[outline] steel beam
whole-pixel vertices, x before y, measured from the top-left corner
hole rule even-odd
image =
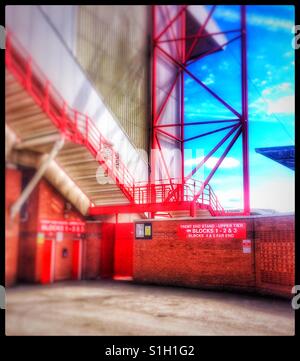
[[[247,63],[247,40],[246,17],[246,6],[241,4],[241,20],[242,36],[241,41],[242,75],[242,135],[243,169],[243,183],[244,205],[244,214],[249,216],[250,212],[250,192],[249,169],[249,155],[248,132],[248,86]]]
[[[44,144],[52,143],[61,139],[61,135],[57,133],[58,134],[48,135],[43,137],[33,138],[23,141],[22,141],[15,146],[15,149],[20,150],[28,148],[35,146],[46,145]]]
[[[41,164],[39,168],[33,177],[27,185],[20,196],[16,201],[11,207],[10,212],[11,219],[13,220],[16,215],[20,210],[22,206],[26,201],[33,190],[46,171],[48,167],[52,160],[54,160],[61,148],[63,147],[65,139],[64,136],[61,136],[60,140],[56,141],[51,151],[44,161]]]
[[[14,147],[18,144],[18,139],[16,135],[6,123],[5,126],[5,159],[7,162],[9,155]]]
[[[162,211],[163,212],[167,212],[179,210],[191,210],[191,202],[170,202],[166,203],[156,203],[134,204],[121,204],[105,206],[97,206],[89,208],[89,216],[98,216],[106,214],[127,213],[140,213],[147,212],[154,213]]]
[[[215,9],[214,5],[194,33],[186,35],[185,20],[187,6],[178,6],[179,10],[172,19],[166,22],[165,26],[157,37],[157,19],[159,10],[164,15],[168,9],[163,5],[153,5],[153,74],[152,91],[153,97],[152,110],[152,125],[153,134],[152,150],[159,147],[163,158],[163,150],[159,145],[160,140],[155,135],[162,134],[178,142],[181,150],[183,165],[184,163],[184,146],[185,142],[226,130],[229,131],[216,145],[212,147],[204,158],[191,172],[188,176],[184,178],[184,166],[181,170],[183,181],[183,187],[198,170],[229,138],[233,136],[225,151],[204,183],[204,188],[220,165],[237,139],[242,135],[243,162],[244,213],[250,212],[249,197],[249,177],[248,132],[247,72],[246,15],[246,7],[241,5],[241,25],[239,29],[233,29],[206,34],[205,31]],[[241,38],[241,59],[242,75],[241,79],[242,87],[242,108],[241,112],[210,88],[189,69],[190,64],[217,51]],[[184,115],[184,73],[188,75],[213,97],[234,114],[233,119],[185,122]],[[174,78],[166,90],[166,95],[161,101],[157,110],[158,100],[156,90],[157,65],[162,56],[164,61],[169,62],[174,66]],[[217,45],[213,44],[209,50],[192,59],[187,61],[200,38],[227,33],[234,33],[231,39],[227,39]],[[170,99],[171,94],[178,79],[180,75],[180,89],[178,113],[167,125],[159,121]],[[226,123],[222,128],[199,132],[191,137],[185,139],[184,126],[193,126],[205,124],[217,124]],[[209,205],[212,215],[229,214],[222,209],[215,195],[213,195],[213,200],[209,199]],[[179,45],[181,50],[178,57],[159,44],[176,41],[177,50]],[[170,27],[176,22],[180,30],[176,38]],[[170,192],[164,203],[168,203],[178,187]],[[184,192],[178,194],[177,200],[183,202]],[[179,132],[174,135],[167,131],[172,127]],[[190,48],[186,49],[186,40],[191,40]],[[152,180],[157,180],[153,171]],[[168,35],[163,40],[162,35]],[[190,209],[193,215],[193,205]],[[197,193],[194,200],[198,199]]]

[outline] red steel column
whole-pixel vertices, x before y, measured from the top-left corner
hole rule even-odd
[[[249,155],[248,132],[248,99],[247,58],[247,43],[246,20],[246,6],[241,4],[241,29],[242,33],[241,40],[241,48],[242,80],[242,137],[243,159],[243,183],[244,205],[244,214],[249,216],[250,212],[250,197],[249,170]]]
[[[181,197],[180,201],[184,201],[184,185],[185,181],[184,166],[184,125],[185,120],[184,115],[184,73],[185,72],[181,71],[181,95],[180,93],[181,99],[181,113],[180,117],[181,127],[180,133],[181,143],[181,180],[182,184]],[[184,10],[181,16],[181,34],[182,38],[181,42],[182,60],[181,59],[182,64],[185,64],[185,57],[186,39],[185,41],[186,33],[186,13]]]
[[[156,55],[157,50],[156,45],[156,5],[152,5],[151,9],[152,11],[152,135],[151,160],[151,183],[155,183],[156,177],[155,172],[156,160],[157,162],[156,155],[157,150],[156,129],[156,105],[157,107],[156,100],[156,75],[157,77],[156,62],[157,62]]]

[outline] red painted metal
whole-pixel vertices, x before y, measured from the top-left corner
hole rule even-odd
[[[42,262],[41,279],[41,283],[43,284],[47,284],[52,282],[52,275],[53,249],[53,240],[45,240],[43,244]]]
[[[74,240],[73,243],[72,262],[72,279],[77,280],[81,279],[80,278],[81,268],[80,262],[81,260],[81,240]]]
[[[242,32],[241,43],[242,72],[242,130],[243,164],[243,177],[244,199],[244,214],[249,216],[250,212],[250,192],[249,169],[249,156],[248,133],[248,96],[247,73],[247,42],[246,19],[246,6],[242,4],[241,9],[241,28]]]
[[[100,268],[99,272],[101,278],[109,278],[109,279],[113,278],[114,272],[114,253],[115,231],[115,224],[103,222],[101,226],[102,227],[101,231],[100,254]]]
[[[168,177],[168,179],[172,187],[173,190],[174,188],[172,184],[171,179],[168,168],[166,164],[166,162],[162,152],[160,144],[158,140],[157,136],[156,134],[156,139],[159,150],[163,163],[166,173]]]
[[[156,40],[156,10],[154,6],[152,6],[152,62],[152,99],[152,119],[153,125],[156,125],[157,119],[156,111],[157,107],[156,100],[156,86],[157,70],[156,72],[157,67],[157,63],[156,56],[157,50],[155,44]],[[156,172],[155,165],[157,161],[156,156],[157,158],[157,153],[155,150],[151,155],[151,167],[150,182],[155,181],[156,176]],[[156,150],[157,146],[156,134],[154,128],[152,130],[151,149]]]
[[[188,65],[189,65],[207,56],[220,50],[225,46],[228,45],[238,39],[241,38],[241,35],[239,35],[235,37],[224,43],[220,46],[215,47],[208,51],[204,54],[202,56],[202,54],[197,57],[195,57],[188,61]]]
[[[177,142],[181,142],[183,141],[182,139],[171,134],[161,129],[157,129],[156,132],[156,133],[158,132],[163,134],[170,138],[171,138],[177,141]]]
[[[114,279],[122,280],[125,279],[132,279],[133,273],[133,243],[134,223],[133,222],[129,223],[116,223],[115,228],[115,236],[114,259]]]
[[[204,158],[191,172],[190,174],[186,176],[186,178],[187,180],[191,178],[205,163],[220,147],[220,146],[224,144],[227,139],[240,127],[240,123],[230,130],[230,132],[225,135],[218,143]]]
[[[202,182],[191,179],[182,185],[179,179],[174,179],[170,179],[161,180],[161,184],[136,184],[134,188],[135,198],[139,197],[137,204],[102,206],[96,206],[91,208],[89,214],[92,216],[97,216],[101,214],[130,213],[143,213],[148,212],[152,213],[161,212],[167,212],[183,210],[189,210],[193,209],[194,214],[197,209],[208,209],[212,215],[225,215],[224,209],[220,204],[217,198],[209,184],[207,184],[203,187],[202,196],[200,201],[195,201],[195,196],[199,191],[204,183]],[[229,215],[235,215],[238,213],[232,213]],[[181,192],[183,186],[183,192]]]
[[[233,145],[240,135],[241,133],[241,128],[240,128],[235,135],[226,148],[222,155],[217,162],[208,176],[203,183],[202,187],[200,189],[195,196],[195,198],[193,199],[197,200],[198,198],[202,193],[203,189],[209,182],[212,177],[215,173],[218,168],[226,156]]]
[[[159,40],[156,42],[161,43],[169,42],[186,40],[195,39],[201,39],[213,36],[214,35],[226,34],[231,33],[238,32],[242,31],[240,29],[237,29],[233,30],[223,31],[210,33],[197,36],[196,34],[194,35],[184,36],[179,38]]]
[[[238,32],[237,36],[192,59],[189,58],[198,40],[213,35],[204,33],[215,9],[214,5],[205,20],[195,34],[186,36],[186,13],[189,5],[179,5],[175,16],[171,18],[168,5],[152,5],[152,12],[152,123],[152,149],[157,151],[152,154],[152,165],[157,163],[156,157],[160,155],[168,179],[159,179],[154,166],[151,170],[150,183],[137,183],[111,145],[103,136],[88,115],[79,112],[68,105],[15,38],[10,31],[7,32],[6,51],[6,66],[37,103],[47,114],[55,125],[69,140],[85,146],[115,181],[129,201],[129,205],[122,205],[90,208],[90,215],[121,213],[134,213],[149,212],[153,215],[157,212],[168,212],[181,209],[190,210],[192,216],[197,208],[208,208],[212,215],[228,215],[237,214],[224,211],[208,183],[238,137],[242,133],[243,145],[244,214],[249,214],[250,209],[249,200],[248,122],[247,84],[246,17],[245,6],[241,6],[241,28],[217,32],[213,34],[223,34]],[[242,78],[242,115],[235,109],[207,86],[186,67],[191,63],[217,51],[234,41],[241,38]],[[212,96],[235,115],[235,119],[209,121],[185,122],[184,111],[184,74],[188,75]],[[186,177],[184,173],[184,142],[228,129],[229,131],[222,139]],[[160,141],[159,134],[167,137],[177,143],[181,152],[181,176],[177,179],[171,178]],[[175,77],[165,93],[165,97],[158,108],[157,93],[157,66],[160,56],[176,68]],[[205,163],[231,136],[234,136],[219,161],[205,181],[200,184],[191,178]],[[179,84],[180,95],[178,119],[171,123],[158,124],[167,105],[171,98],[174,87]],[[235,124],[200,134],[185,139],[184,130],[186,126],[224,123],[235,122]],[[177,58],[161,47],[164,42],[175,42]],[[166,23],[157,35],[157,11],[163,11]],[[180,29],[179,36],[175,34],[173,26],[176,22],[180,22]],[[110,149],[111,161],[108,161],[102,153],[106,149]],[[193,39],[191,46],[186,51],[186,43],[187,39]],[[181,130],[173,134],[164,128],[172,128]],[[114,165],[116,160],[119,165]],[[161,37],[168,35],[166,39]]]
[[[206,124],[224,123],[232,122],[236,121],[240,121],[240,119],[230,119],[226,120],[219,120],[209,121],[191,122],[184,122],[184,127],[187,126],[199,125]],[[158,125],[153,126],[157,128],[164,127],[169,127],[182,126],[181,124],[171,123],[172,124]]]
[[[233,113],[239,118],[241,118],[241,115],[231,106],[223,99],[219,96],[207,86],[197,77],[182,64],[179,62],[172,56],[159,46],[157,44],[157,48],[169,59],[179,67],[192,78],[207,91],[214,97],[219,101]],[[218,47],[219,50],[222,47]]]
[[[152,94],[154,101],[152,109],[153,124],[152,128],[154,140],[152,149],[159,148],[163,157],[163,149],[159,145],[159,139],[155,135],[161,133],[179,142],[181,151],[182,177],[182,184],[177,184],[176,188],[168,193],[165,204],[172,201],[183,202],[186,198],[186,185],[195,174],[216,151],[228,140],[231,140],[216,165],[198,189],[193,194],[192,199],[198,206],[205,202],[204,190],[208,190],[209,195],[208,200],[212,215],[236,215],[236,212],[224,212],[208,183],[239,137],[242,133],[243,148],[244,209],[242,214],[250,214],[249,191],[248,133],[247,75],[246,13],[246,7],[241,5],[241,28],[216,32],[212,34],[205,33],[206,27],[215,11],[216,5],[211,8],[203,24],[199,24],[198,30],[193,35],[187,35],[185,27],[185,17],[188,7],[177,5],[178,11],[172,20],[165,23],[158,36],[156,34],[159,14],[169,9],[169,5],[153,5],[152,9],[153,19],[153,71]],[[238,39],[241,39],[241,53],[242,75],[241,83],[242,93],[242,113],[238,111],[214,91],[201,81],[187,66],[198,60],[216,52]],[[184,122],[184,74],[188,75],[213,97],[234,114],[237,118],[225,120],[190,122]],[[184,173],[184,143],[189,141],[225,130],[229,131],[208,153],[200,163],[185,177]],[[157,112],[156,79],[158,75],[157,66],[161,58],[175,68],[175,78],[171,83],[162,102],[161,108]],[[168,105],[173,90],[178,81],[180,75],[181,88],[180,95],[180,113],[177,121],[175,118],[173,122],[158,123],[162,116],[163,111]],[[231,33],[239,33],[220,45],[214,46],[205,53],[189,59],[199,39],[218,34],[228,34]],[[208,132],[203,132],[189,138],[184,138],[184,126],[225,123],[235,122],[234,124],[214,129]],[[163,48],[162,44],[175,42],[186,50],[186,40],[193,40],[187,51],[182,51],[181,56],[176,57],[172,48]],[[166,129],[180,129],[180,138],[164,130]],[[174,24],[181,28],[180,35],[174,38]],[[156,186],[161,181],[153,174],[152,181]],[[191,206],[191,216],[195,213],[193,206]],[[151,209],[155,211],[154,205]],[[183,191],[179,191],[180,187]]]
[[[181,71],[177,73],[175,78],[171,86],[169,92],[168,90],[167,96],[166,96],[164,101],[158,113],[154,112],[155,116],[153,127],[157,126],[158,127],[157,123],[160,117],[160,116],[165,108],[166,105],[168,101],[175,86],[179,76],[179,74],[182,74],[182,71]]]
[[[134,179],[120,158],[118,168],[111,169],[113,162],[110,163],[105,160],[101,153],[104,148],[109,146],[114,158],[116,154],[114,150],[95,125],[90,117],[79,112],[69,106],[43,73],[30,57],[15,37],[8,30],[7,35],[9,46],[5,51],[6,67],[15,77],[34,100],[47,114],[56,127],[65,135],[67,139],[75,143],[84,144],[94,157],[107,169],[110,176],[114,179],[130,202],[135,203],[130,191],[134,183]]]
[[[233,222],[227,223],[226,221],[221,223],[196,223],[186,222],[178,224],[177,229],[177,234],[179,238],[184,239],[209,239],[213,238],[224,239],[245,239],[247,236],[247,224],[244,222]]]
[[[206,26],[209,21],[210,20],[213,13],[216,7],[216,5],[213,5],[205,21],[199,28],[198,32],[197,32],[192,44],[189,49],[188,54],[187,52],[186,58],[189,59],[190,55],[191,55],[193,50],[197,43],[198,37],[201,37],[202,34],[205,29]],[[185,63],[185,61],[182,62]]]
[[[184,140],[184,126],[185,122],[184,111],[184,73],[185,72],[181,71],[180,76],[181,77],[180,82],[181,87],[180,92],[181,101],[180,108],[181,113],[180,114],[180,127],[181,143],[180,148],[181,146],[181,179],[182,187],[181,191],[183,195],[184,193]],[[182,36],[185,36],[186,30],[186,14],[184,11],[181,16],[181,32]],[[185,64],[186,58],[186,53],[185,40],[183,40],[179,43],[181,43],[181,62]]]
[[[216,129],[213,130],[205,133],[200,134],[196,136],[191,137],[183,140],[183,142],[187,142],[192,140],[197,139],[201,137],[213,134],[224,130],[233,128],[236,126],[234,125],[230,125],[228,126]]]
[[[155,39],[155,41],[158,41],[162,36],[172,25],[180,16],[187,8],[187,5],[184,5],[179,11],[176,15],[167,25],[159,35],[157,37],[154,33],[153,39]],[[155,10],[156,12],[155,6],[153,6],[153,13],[155,16]],[[154,19],[154,25],[156,28],[156,23]]]

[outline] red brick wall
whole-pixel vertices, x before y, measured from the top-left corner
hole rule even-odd
[[[46,180],[42,180],[39,185],[39,204],[38,221],[42,219],[55,220],[83,220],[79,213],[70,206],[66,211],[66,200],[57,192],[53,186],[49,184]],[[54,281],[68,280],[72,279],[73,249],[73,240],[79,238],[80,235],[64,233],[62,240],[56,240],[56,231],[49,237],[55,241],[54,268]],[[40,280],[42,261],[42,255],[43,249],[42,247],[38,247],[36,267],[37,279]],[[66,250],[67,254],[63,258],[63,250]]]
[[[114,260],[115,238],[115,224],[107,222],[103,222],[101,226],[101,233],[100,256],[100,278],[112,278],[114,275]]]
[[[192,239],[183,239],[177,232],[178,225],[187,221],[177,220],[152,221],[153,238],[149,240],[134,239],[134,281],[143,282],[194,287],[212,287],[232,289],[237,288],[284,295],[290,295],[291,286],[294,282],[294,217],[276,217],[267,218],[262,217],[235,219],[235,221],[242,221],[247,223],[247,230],[246,239],[252,240],[251,253],[243,253],[242,239],[217,239],[213,238],[208,240]],[[221,223],[219,219],[206,219],[195,221],[208,223],[215,222]],[[230,223],[230,219],[222,220]]]
[[[290,216],[283,216],[281,217],[271,217],[257,218],[255,222],[255,232],[256,276],[256,283],[258,288],[264,293],[291,294],[291,289],[295,283],[295,226],[294,217]]]
[[[55,220],[60,219],[64,219],[64,215],[65,201],[62,197],[47,181],[43,179],[39,183],[38,187],[39,197],[39,206],[38,219],[53,219]]]
[[[72,235],[66,234],[65,233],[63,241],[56,241],[55,246],[55,252],[54,281],[59,281],[68,280],[72,279],[72,275],[73,253],[73,239]],[[67,252],[64,257],[63,254],[64,250]]]
[[[34,282],[39,280],[39,274],[36,273],[38,261],[37,260],[41,252],[37,249],[42,247],[42,245],[37,243],[37,228],[38,222],[39,200],[39,194],[38,187],[32,192],[24,205],[24,209],[23,216],[20,221],[20,247],[18,263],[19,265],[18,280],[22,282]],[[34,174],[31,170],[22,171],[24,187]]]
[[[38,236],[38,227],[41,219],[66,220],[83,220],[83,218],[71,205],[67,210],[64,198],[43,178],[38,184],[30,196],[27,202],[27,216],[21,223],[21,228],[19,266],[19,281],[37,282],[41,281],[43,254],[43,239],[40,240]],[[56,241],[57,235],[56,231],[49,234],[44,234],[44,239],[51,239],[55,241],[55,250],[54,259],[55,265],[54,280],[59,280],[72,279],[72,264],[73,240],[79,238],[81,234],[73,234],[63,233],[63,241]],[[68,253],[67,257],[62,257],[62,249],[67,247]]]
[[[100,250],[101,228],[101,224],[97,222],[86,222],[86,234],[84,242],[83,256],[83,277],[86,279],[95,279],[99,277],[100,271]]]
[[[243,252],[242,239],[230,239],[226,240],[214,239],[207,240],[191,239],[184,239],[177,235],[177,231],[178,225],[186,221],[169,221],[157,221],[152,223],[153,240],[135,240],[134,249],[134,279],[138,281],[177,285],[182,286],[204,286],[209,287],[214,285],[227,286],[227,288],[244,287],[250,288],[255,286],[254,265],[254,257],[253,253],[247,254]],[[247,220],[247,239],[253,239],[253,224],[252,220]],[[204,223],[220,223],[220,220],[208,219]]]
[[[16,169],[6,168],[5,175],[5,285],[9,286],[13,285],[16,281],[17,275],[17,266],[19,242],[19,215],[11,222],[9,212],[12,205],[18,198],[21,192],[21,172]]]

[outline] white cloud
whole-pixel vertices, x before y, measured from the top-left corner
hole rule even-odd
[[[267,113],[267,105],[263,98],[259,97],[254,101],[249,104],[250,117],[252,115],[258,115],[262,116]]]
[[[278,84],[268,87],[262,90],[262,97],[257,98],[256,100],[249,104],[250,115],[255,115],[264,116],[274,114],[294,114],[295,104],[294,87],[291,82],[283,82]]]
[[[262,95],[267,96],[265,95],[270,95],[272,93],[272,89],[271,88],[267,88],[262,91]]]
[[[221,70],[228,70],[230,66],[230,65],[227,61],[223,61],[219,66],[218,68]]]
[[[291,89],[292,88],[292,84],[289,82],[286,82],[282,83],[278,85],[278,89],[281,91],[286,91]]]
[[[187,78],[185,81],[185,84],[188,85],[188,84],[192,83],[193,80],[191,78]]]
[[[293,178],[280,177],[271,180],[267,179],[257,184],[252,184],[250,190],[250,203],[252,209],[268,209],[280,212],[294,212],[295,194],[295,186]],[[214,189],[215,192],[222,206],[229,209],[232,208],[242,208],[243,202],[242,188],[230,188],[226,186],[219,189]]]
[[[255,208],[272,209],[282,212],[290,212],[294,211],[295,193],[295,186],[293,180],[285,177],[270,180],[269,179],[264,182],[262,182],[255,186],[253,185],[251,188],[251,208]]]
[[[233,168],[238,167],[240,163],[239,160],[233,157],[226,157],[222,162],[219,167],[220,168]],[[204,157],[202,157],[204,156],[200,157],[188,159],[185,160],[185,166],[194,166],[201,162],[202,161]],[[205,166],[210,169],[211,169],[215,166],[219,159],[218,157],[214,157],[212,156],[205,162]]]
[[[285,30],[290,32],[292,28],[294,25],[292,21],[285,20],[280,18],[272,17],[261,16],[259,15],[253,14],[248,16],[248,23],[252,25],[259,26],[267,27],[270,30],[274,31],[281,30]]]
[[[213,84],[215,81],[215,77],[213,73],[210,73],[203,81],[204,84],[207,85]]]
[[[234,188],[235,189],[230,189],[226,188],[226,190],[219,190],[215,191],[215,193],[220,203],[224,208],[231,209],[241,209],[243,205],[242,200],[242,189],[238,189]]]
[[[260,121],[271,123],[275,123],[279,124],[277,117],[274,116],[274,114],[278,114],[278,116],[287,116],[290,118],[283,118],[283,122],[294,128],[294,116],[293,118],[294,113],[293,106],[289,106],[289,100],[282,99],[271,101],[273,100],[263,100],[263,98],[256,98],[258,99],[249,104],[249,118],[251,122],[262,122]],[[288,98],[287,96],[283,98]]]
[[[288,82],[284,82],[268,88],[267,88],[262,91],[262,95],[275,95],[282,94],[282,92],[289,92],[293,91],[293,88],[292,83]]]
[[[274,113],[281,114],[293,114],[295,109],[295,99],[294,95],[287,95],[289,96],[284,96],[279,98],[275,100],[267,100],[268,107],[267,108],[267,113],[270,114]]]
[[[269,30],[274,31],[279,31],[281,30],[291,32],[294,23],[291,21],[276,17],[265,16],[257,14],[251,13],[253,14],[248,14],[247,19],[247,23],[250,25],[263,27]],[[215,15],[216,18],[222,18],[226,20],[226,21],[235,22],[239,21],[240,17],[240,12],[231,10],[219,8],[217,8]]]

